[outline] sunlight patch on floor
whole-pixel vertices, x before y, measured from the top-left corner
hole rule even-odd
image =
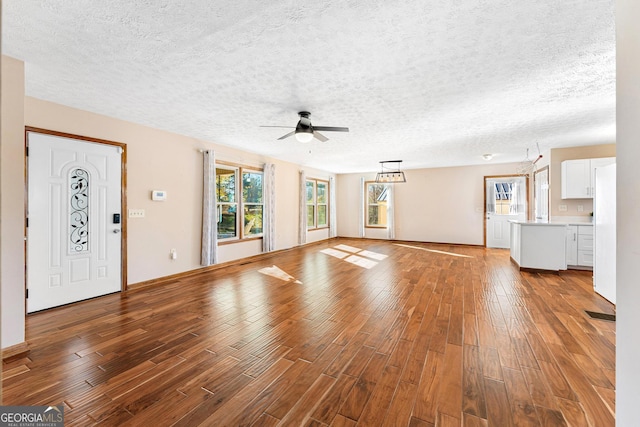
[[[341,244],[331,248],[327,248],[320,251],[320,252],[362,267],[368,269],[375,267],[379,263],[373,260],[381,261],[387,258],[387,255],[366,250],[363,250],[359,248]]]
[[[296,284],[303,284],[299,280],[295,280],[295,278],[274,265],[271,267],[266,267],[258,270],[259,273],[280,279],[285,281],[289,281],[294,280]]]
[[[364,258],[356,255],[352,255],[347,258],[344,260],[355,265],[368,269],[375,267],[378,263],[369,259]]]
[[[459,257],[470,258],[474,258],[471,256],[442,251],[424,248],[422,247],[408,245],[402,244],[395,244],[393,245],[409,248],[417,249],[430,252]]]
[[[387,258],[388,257],[387,255],[365,250],[362,251],[357,253],[358,255],[363,256],[377,260],[383,260]]]
[[[342,259],[349,255],[348,253],[342,252],[342,251],[330,248],[327,248],[320,251],[320,252],[337,258]]]
[[[362,249],[357,248],[350,246],[342,244],[336,246],[333,248],[340,250],[352,253],[356,253],[361,251]]]

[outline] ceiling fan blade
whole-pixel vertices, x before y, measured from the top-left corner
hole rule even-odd
[[[313,134],[315,138],[322,142],[326,142],[328,139],[323,135],[318,132],[314,130]]]
[[[277,139],[278,140],[282,140],[289,137],[294,135],[296,132],[295,130]]]
[[[272,126],[266,125],[262,125],[258,127],[262,127],[279,128],[296,128],[292,126]]]
[[[319,126],[313,126],[314,131],[315,130],[324,131],[344,132],[349,132],[349,128],[347,127],[339,127]]]

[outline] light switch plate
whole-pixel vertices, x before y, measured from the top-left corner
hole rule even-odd
[[[128,217],[131,218],[144,218],[145,216],[145,210],[143,209],[128,209]]]
[[[567,205],[563,204],[560,204],[558,207],[559,211],[564,212],[568,211],[567,210]]]

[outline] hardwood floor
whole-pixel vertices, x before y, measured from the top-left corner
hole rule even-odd
[[[3,364],[4,405],[37,405],[64,404],[66,425],[287,426],[543,426],[614,427],[615,385],[615,323],[588,318],[583,309],[614,314],[614,307],[592,291],[591,272],[568,271],[559,275],[519,272],[510,261],[508,251],[462,246],[338,239],[267,256],[252,262],[121,295],[112,295],[28,316],[27,337],[32,349],[28,357]],[[274,265],[294,278],[276,278]]]

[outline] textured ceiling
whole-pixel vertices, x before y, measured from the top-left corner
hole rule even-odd
[[[424,0],[351,2],[332,0],[321,1],[171,0],[7,0],[3,1],[2,52],[26,62],[26,95],[334,172],[376,171],[380,160],[404,159],[403,169],[485,163],[481,154],[494,153],[493,162],[523,161],[529,148],[531,158],[548,148],[615,142],[615,47],[614,0],[540,0],[533,2],[486,0],[429,2]],[[330,141],[301,144],[293,138],[277,141],[288,129],[262,128],[258,125],[295,126],[299,110],[309,110],[314,126],[349,126],[350,133],[325,133]]]

